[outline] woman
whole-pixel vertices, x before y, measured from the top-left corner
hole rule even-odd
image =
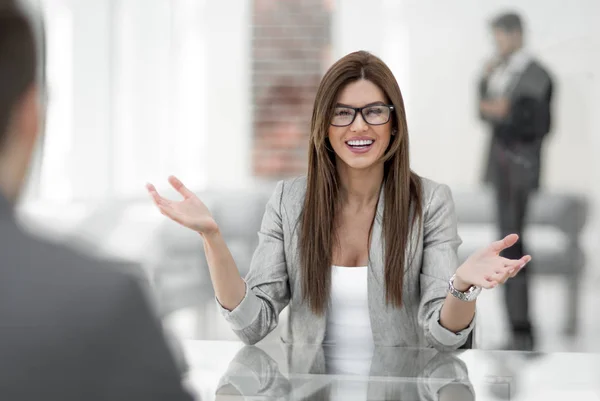
[[[530,259],[530,255],[514,261],[500,257],[499,252],[515,243],[518,236],[511,235],[474,254],[462,265],[458,267],[457,250],[460,243],[452,197],[448,187],[420,177],[410,170],[407,125],[401,92],[389,68],[377,57],[363,51],[347,55],[332,66],[322,79],[315,100],[309,143],[308,176],[279,182],[267,205],[249,274],[243,280],[214,220],[206,206],[175,177],[170,177],[170,183],[185,199],[179,203],[162,198],[149,183],[148,189],[160,211],[175,221],[201,234],[217,300],[236,334],[246,343],[257,343],[278,325],[278,317],[284,307],[289,306],[288,324],[282,331],[282,341],[296,343],[401,346],[430,346],[444,350],[456,349],[465,343],[474,323],[475,299],[481,288],[491,288],[515,275]]]

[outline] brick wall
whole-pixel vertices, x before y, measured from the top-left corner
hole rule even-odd
[[[253,136],[253,169],[256,176],[277,179],[302,174],[306,171],[307,145],[313,103],[318,83],[325,69],[330,64],[329,51],[331,40],[330,26],[331,2],[326,0],[253,0],[252,50]]]

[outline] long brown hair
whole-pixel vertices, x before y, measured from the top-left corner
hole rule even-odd
[[[391,137],[390,144],[382,159],[384,166],[384,208],[382,228],[385,246],[385,280],[386,302],[397,307],[402,307],[402,290],[409,237],[416,222],[422,218],[422,204],[421,181],[418,175],[410,170],[409,157],[409,144],[404,104],[400,89],[391,71],[381,59],[365,51],[358,51],[350,54],[337,61],[326,73],[322,79],[317,92],[312,117],[309,144],[309,159],[306,196],[300,221],[300,253],[303,296],[314,313],[322,315],[329,300],[331,281],[331,267],[333,248],[336,239],[335,222],[340,191],[336,167],[335,154],[328,142],[327,135],[338,94],[349,83],[362,79],[370,80],[381,89],[394,107],[392,122],[396,134]]]

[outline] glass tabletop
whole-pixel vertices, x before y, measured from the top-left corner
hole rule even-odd
[[[430,349],[420,349],[389,347],[377,347],[363,350],[352,347],[289,346],[279,343],[260,344],[254,347],[235,342],[188,341],[183,344],[189,367],[186,377],[186,384],[202,401],[221,400],[469,400],[563,400],[568,396],[581,401],[591,400],[600,401],[600,354],[560,353],[545,354],[501,351],[471,350],[443,353]]]

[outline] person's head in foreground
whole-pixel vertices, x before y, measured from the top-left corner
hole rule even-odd
[[[37,80],[37,62],[35,38],[33,30],[26,16],[13,1],[0,0],[0,190],[0,194],[12,202],[16,201],[26,178],[32,156],[40,129],[40,123],[42,115]]]

